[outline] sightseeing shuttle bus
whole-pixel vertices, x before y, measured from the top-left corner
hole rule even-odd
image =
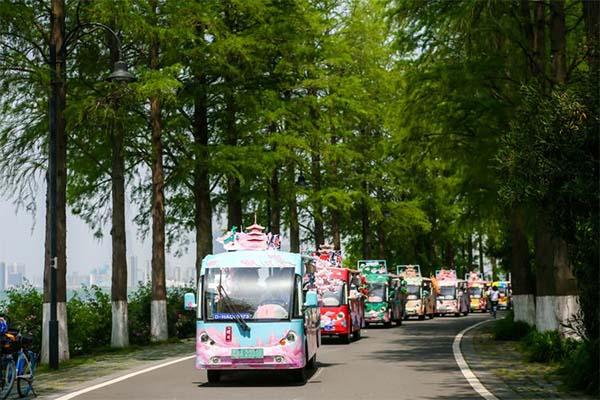
[[[421,274],[420,265],[399,265],[396,267],[397,275],[402,276],[406,283],[406,299],[404,317],[406,320],[410,317],[416,317],[420,320],[424,320],[427,315],[430,319],[434,318],[436,313],[436,292],[432,280],[428,278],[424,278]]]
[[[487,282],[483,278],[483,274],[477,271],[473,271],[466,274],[465,279],[468,283],[468,292],[470,299],[470,312],[486,312],[487,308],[487,299],[485,293],[487,286]]]
[[[209,383],[218,382],[223,372],[231,370],[288,370],[296,381],[305,382],[307,375],[306,368],[314,367],[317,349],[320,345],[319,311],[317,293],[311,287],[314,280],[309,274],[313,260],[309,257],[304,258],[298,254],[278,251],[279,237],[262,233],[263,228],[254,223],[247,233],[231,231],[219,240],[229,252],[207,256],[203,261],[196,294],[185,293],[184,308],[197,310],[196,356],[195,368],[206,369]]]
[[[339,337],[346,343],[350,343],[352,339],[358,339],[361,335],[361,329],[364,324],[364,296],[356,289],[360,284],[360,280],[357,275],[358,271],[342,268],[342,257],[340,251],[336,251],[329,245],[323,244],[313,256],[315,260],[315,269],[314,280],[318,295],[321,320],[321,335]]]
[[[437,301],[437,307],[438,315],[452,314],[455,316],[468,315],[470,308],[470,303],[467,285],[467,281],[461,279],[457,279],[456,270],[450,270],[442,269],[437,271],[436,272],[436,279],[439,285],[440,292]]]
[[[387,265],[385,260],[358,260],[358,269],[365,277],[368,289],[368,296],[365,305],[365,326],[374,323],[381,323],[386,327],[390,327],[392,322],[390,295],[391,278],[387,270]]]
[[[512,304],[512,292],[510,284],[510,281],[497,281],[492,283],[492,286],[498,287],[499,296],[498,303],[498,309],[506,310],[511,308]]]

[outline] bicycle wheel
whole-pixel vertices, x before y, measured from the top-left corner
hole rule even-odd
[[[4,400],[8,397],[12,390],[14,382],[16,375],[16,371],[14,359],[11,357],[5,357],[2,361],[2,366],[0,380],[0,399]]]
[[[33,388],[33,383],[37,358],[34,352],[30,351],[20,353],[17,363],[20,367],[19,369],[18,367],[19,373],[17,377],[17,389],[19,397],[24,397],[28,396],[31,392]]]

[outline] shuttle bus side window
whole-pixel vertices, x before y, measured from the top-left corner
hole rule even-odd
[[[299,275],[295,275],[294,295],[293,310],[293,318],[302,318],[302,308],[304,301],[304,296],[302,284],[302,277]]]

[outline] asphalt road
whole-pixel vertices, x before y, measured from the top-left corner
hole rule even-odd
[[[489,317],[488,315],[472,314],[467,317],[446,317],[423,321],[412,320],[404,322],[403,326],[386,329],[374,327],[363,331],[363,338],[349,345],[340,344],[333,340],[326,340],[318,355],[319,366],[304,386],[298,386],[289,381],[285,375],[266,372],[238,373],[225,376],[222,383],[215,385],[207,384],[206,372],[195,370],[193,360],[189,360],[143,374],[76,397],[77,400],[100,399],[208,399],[212,400],[257,399],[263,400],[306,399],[350,400],[363,399],[433,399],[440,400],[481,399],[466,381],[455,362],[452,350],[452,343],[456,334],[466,327]]]

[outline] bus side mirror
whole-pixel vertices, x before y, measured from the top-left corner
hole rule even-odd
[[[195,294],[193,293],[185,293],[184,296],[184,309],[187,310],[192,310],[196,309],[197,305],[196,303]]]
[[[304,306],[307,307],[317,307],[318,305],[318,297],[316,291],[309,291],[306,293]]]

